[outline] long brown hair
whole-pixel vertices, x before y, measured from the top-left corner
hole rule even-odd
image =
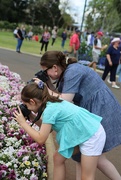
[[[35,82],[28,84],[22,89],[21,95],[21,99],[25,102],[28,102],[29,104],[30,100],[30,99],[34,99],[36,103],[36,99],[41,101],[42,103],[42,105],[43,111],[46,106],[46,104],[48,101],[53,102],[59,102],[63,101],[59,99],[59,95],[58,97],[53,96],[52,97],[49,93],[47,88],[45,84],[43,82],[43,86],[41,89]]]
[[[54,65],[58,65],[62,70],[65,70],[69,64],[76,63],[77,61],[77,59],[73,57],[69,57],[64,54],[63,52],[59,51],[49,51],[45,52],[43,56],[42,56],[40,61],[40,65],[44,66],[48,68],[50,68]]]

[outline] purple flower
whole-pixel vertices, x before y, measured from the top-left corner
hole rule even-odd
[[[13,119],[13,113],[19,104],[21,100],[20,93],[23,87],[24,85],[25,87],[25,82],[23,82],[18,74],[13,72],[10,72],[9,68],[0,64],[0,71],[1,79],[5,79],[5,80],[3,84],[4,87],[1,93],[0,100],[0,125],[2,130],[0,133],[0,141],[1,139],[0,147],[3,151],[2,152],[3,156],[1,156],[1,163],[3,160],[3,164],[0,164],[0,179],[14,180],[19,179],[22,177],[27,180],[27,179],[32,180],[37,180],[40,178],[40,174],[43,174],[43,172],[47,171],[46,164],[46,150],[44,145],[42,146],[37,143],[27,134],[25,132]],[[23,162],[23,160],[27,159],[27,157],[29,157],[29,161],[33,162],[34,160],[38,161],[39,167],[37,168],[30,167],[30,169],[31,173],[29,174],[23,175],[25,168]],[[8,138],[12,139],[11,137],[15,138],[15,143],[13,142],[13,147],[11,146],[11,150],[13,148],[13,151],[9,150],[9,147],[7,146]],[[11,144],[12,145],[12,142],[9,140]]]
[[[4,134],[0,134],[0,140],[2,140],[6,137],[5,136]]]
[[[14,171],[15,170],[11,170],[8,176],[8,179],[11,180],[15,180],[16,179],[16,175]]]
[[[0,164],[0,170],[6,170],[7,172],[8,167],[5,165],[4,164]]]

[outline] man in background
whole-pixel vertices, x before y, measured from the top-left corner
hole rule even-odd
[[[66,38],[67,40],[67,30],[64,30],[61,35],[62,38],[61,47],[64,49]]]
[[[24,39],[22,31],[23,30],[23,26],[20,27],[22,28],[19,28],[16,35],[17,35],[17,41],[16,52],[21,53],[20,48],[21,50],[22,43]]]
[[[16,28],[13,32],[14,37],[17,38],[17,34],[19,27],[16,27]]]
[[[108,47],[106,46],[108,45],[106,45],[102,47],[101,39],[103,35],[103,34],[100,30],[99,32],[97,32],[95,40],[94,38],[92,53],[93,60],[89,65],[89,67],[92,67],[96,72],[96,68],[99,58],[100,55],[102,50],[103,50]]]
[[[70,56],[75,57],[76,57],[77,61],[78,59],[78,51],[80,47],[80,30],[76,29],[75,31],[70,38],[70,44],[69,42],[70,48],[70,52],[71,50]]]
[[[51,38],[52,36],[52,41],[51,46],[53,46],[55,42],[57,35],[57,28],[55,26],[52,31],[52,34]]]

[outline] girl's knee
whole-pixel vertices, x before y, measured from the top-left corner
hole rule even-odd
[[[65,162],[66,158],[65,158],[62,156],[56,151],[53,156],[53,160],[55,165],[61,164]]]
[[[99,157],[98,161],[97,166],[97,168],[101,169],[99,168],[106,166],[109,161],[108,160],[104,154],[103,154]]]

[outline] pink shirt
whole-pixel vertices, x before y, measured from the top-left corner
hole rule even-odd
[[[48,32],[44,32],[43,37],[43,41],[48,42],[50,38],[50,33]]]
[[[74,43],[75,45],[76,50],[78,50],[80,46],[80,43],[78,33],[77,35],[76,33],[72,35],[70,39],[70,46],[73,46]]]

